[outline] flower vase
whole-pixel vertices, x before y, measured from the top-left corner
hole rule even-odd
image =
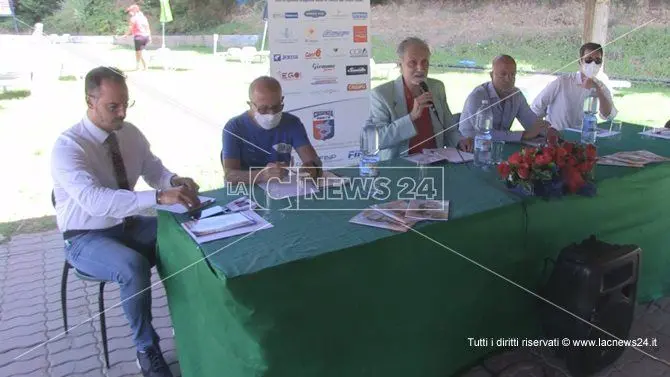
[[[547,200],[553,197],[558,198],[562,197],[564,192],[564,183],[562,179],[558,178],[550,181],[535,181],[533,185],[534,189],[534,194]]]
[[[512,192],[522,197],[526,197],[533,196],[534,194],[534,190],[532,185],[526,185],[520,184],[514,185],[508,182],[507,183],[507,188]]]

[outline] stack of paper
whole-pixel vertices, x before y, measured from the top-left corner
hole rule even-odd
[[[401,232],[405,232],[419,221],[424,220],[431,220],[444,221],[448,220],[449,205],[449,201],[427,200],[400,200],[372,206],[353,217],[350,221],[352,223],[393,230]]]
[[[232,201],[225,206],[225,212],[238,212],[250,210],[254,209],[259,205],[253,201],[246,196],[243,196],[233,201]]]
[[[405,216],[409,218],[421,220],[448,221],[449,216],[449,201],[429,200],[411,200],[406,212]]]
[[[458,150],[452,147],[447,148],[425,149],[420,153],[405,157],[406,160],[419,164],[423,164],[426,165],[436,163],[442,161],[447,161],[453,163],[460,163],[472,161],[474,160],[474,154]]]
[[[605,138],[613,136],[620,134],[620,132],[613,131],[606,129],[601,128],[597,128],[597,137],[600,138]],[[583,133],[581,129],[571,128],[566,128],[566,130],[579,133]]]
[[[183,225],[196,236],[201,236],[213,234],[251,225],[255,222],[243,213],[231,213],[198,220],[188,221]]]
[[[406,218],[404,214],[408,206],[408,201],[395,201],[379,205],[376,205],[364,210],[349,221],[353,223],[392,230],[401,232],[405,232],[414,225],[417,221],[412,219]]]
[[[651,129],[646,131],[640,132],[640,134],[652,137],[660,138],[665,139],[670,139],[670,129],[668,128],[654,128],[656,129]]]
[[[271,228],[272,224],[269,223],[253,211],[250,210],[241,212],[220,215],[197,220],[187,221],[181,225],[193,239],[199,244],[225,238],[248,233],[264,229]]]
[[[640,168],[650,163],[654,163],[670,161],[670,159],[655,154],[645,150],[638,151],[632,151],[620,152],[610,155],[603,156],[598,158],[597,164],[602,165],[622,166],[629,167],[636,167]]]

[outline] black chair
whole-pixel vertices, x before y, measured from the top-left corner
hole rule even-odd
[[[76,269],[65,259],[61,282],[61,302],[63,319],[65,332],[68,333],[69,331],[67,320],[67,283],[69,270],[73,268],[75,276],[76,276],[82,280],[92,282],[99,282],[99,287],[98,304],[99,308],[101,327],[101,331],[104,355],[107,369],[110,367],[109,360],[105,313],[104,302],[104,288],[106,281],[95,278]],[[55,195],[52,189],[51,200],[55,209]]]
[[[456,114],[452,114],[451,124],[448,125],[448,127],[453,126],[451,125],[456,125],[456,129],[458,129],[460,120],[461,113],[454,113]]]

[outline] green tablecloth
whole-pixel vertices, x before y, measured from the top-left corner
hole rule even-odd
[[[321,211],[291,212],[274,227],[243,239],[239,237],[197,246],[177,223],[182,219],[162,212],[159,216],[159,272],[164,277],[183,376],[449,376],[494,349],[469,347],[467,337],[538,337],[537,299],[434,243],[439,242],[534,291],[540,282],[545,257],[555,257],[562,247],[593,234],[608,242],[639,244],[643,249],[638,295],[641,301],[662,296],[670,287],[670,256],[664,252],[670,236],[664,215],[670,208],[669,202],[661,200],[670,183],[670,164],[637,169],[597,166],[598,196],[592,199],[574,196],[547,202],[533,198],[524,203],[504,190],[495,177],[461,165],[445,167],[444,192],[452,204],[452,219],[445,223],[424,223],[416,227],[425,237],[413,232],[401,234],[347,223],[356,212]],[[626,125],[623,141],[603,139],[598,141],[600,155],[619,150],[645,149],[670,157],[670,144],[662,140],[645,140],[633,132],[637,128]],[[220,192],[209,193],[223,202],[233,199]],[[404,174],[401,168],[390,175]]]

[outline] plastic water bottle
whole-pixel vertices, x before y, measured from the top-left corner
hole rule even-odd
[[[368,119],[362,131],[360,141],[361,151],[360,166],[359,164],[360,176],[365,177],[376,177],[379,173],[377,167],[380,160],[379,151],[379,134],[376,126],[372,119]]]
[[[479,109],[476,116],[477,133],[474,139],[474,165],[480,167],[485,167],[491,164],[491,153],[492,137],[491,133],[492,125],[492,112],[489,106],[488,100],[482,100],[482,104]]]
[[[591,89],[588,96],[584,99],[584,113],[582,125],[581,142],[583,144],[595,144],[597,135],[597,119],[596,115],[598,107],[598,100],[595,89]]]

